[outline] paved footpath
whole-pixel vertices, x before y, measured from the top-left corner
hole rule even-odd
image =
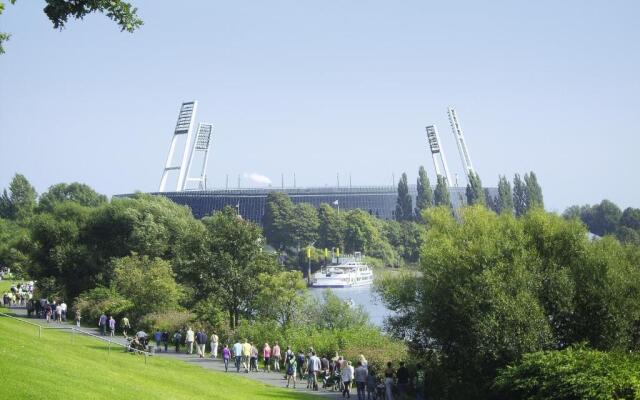
[[[194,343],[194,354],[190,355],[183,352],[177,353],[170,346],[168,352],[160,352],[154,354],[158,356],[166,357],[197,365],[203,368],[224,373],[224,362],[220,359],[200,358],[195,354],[196,348]],[[283,379],[285,370],[281,367],[281,373],[269,372],[257,372],[245,373],[241,367],[240,374],[236,372],[232,361],[229,362],[229,374],[236,374],[247,379],[257,381],[268,385],[285,388],[287,382]],[[51,328],[55,327],[72,326],[71,322],[62,323],[52,322],[47,324],[46,320],[37,318],[26,318],[26,309],[12,306],[10,314],[28,321],[42,326]],[[314,391],[306,388],[306,381],[297,382],[297,389],[290,388],[288,389],[296,392],[312,394],[326,398],[342,398],[341,393],[328,390],[324,390]],[[123,336],[116,336],[112,337],[106,336],[104,337],[124,345],[128,343]],[[99,335],[99,328],[90,328],[82,326],[82,331],[96,335]],[[352,389],[352,394],[355,394],[355,389]]]

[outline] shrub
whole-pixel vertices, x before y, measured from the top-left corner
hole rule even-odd
[[[158,329],[172,333],[192,323],[194,319],[194,315],[190,312],[187,311],[172,310],[158,313],[151,313],[144,316],[141,320],[140,325],[142,329],[146,329],[147,332],[152,332]]]
[[[630,355],[619,353],[597,351],[580,347],[556,351],[538,352],[525,355],[521,361],[510,367],[500,370],[494,384],[494,388],[498,397],[513,400],[530,400],[617,399],[640,399],[640,357],[634,354]]]
[[[88,316],[89,318],[97,320],[102,313],[109,315],[113,315],[118,320],[133,308],[133,303],[123,297],[113,288],[98,287],[82,293],[77,297],[73,308],[80,311],[84,320]]]

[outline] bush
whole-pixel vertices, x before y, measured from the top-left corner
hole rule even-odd
[[[183,328],[184,326],[192,324],[195,316],[190,312],[186,311],[171,310],[166,312],[156,313],[151,313],[144,316],[141,320],[140,325],[141,329],[145,330],[148,332],[153,332],[157,329],[171,333]]]
[[[556,351],[538,352],[525,355],[522,361],[505,369],[500,370],[494,384],[494,388],[498,397],[511,400],[530,400],[617,399],[640,399],[640,358],[637,354],[629,355],[618,353],[597,351],[580,347]]]
[[[84,321],[87,317],[97,320],[103,312],[108,315],[113,315],[117,321],[133,308],[133,303],[123,297],[113,288],[98,287],[84,292],[77,297],[73,308],[80,311]]]

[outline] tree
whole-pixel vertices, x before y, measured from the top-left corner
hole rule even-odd
[[[473,205],[478,204],[486,206],[486,200],[484,191],[479,175],[475,172],[471,171],[468,175],[469,183],[467,184],[466,191],[467,205]]]
[[[316,242],[318,238],[319,220],[317,211],[313,205],[306,203],[301,203],[294,206],[292,217],[287,228],[288,236],[291,238],[287,241],[296,244],[299,248]]]
[[[197,238],[203,235],[199,233],[189,241],[194,244],[193,249],[185,247],[185,254],[181,255],[182,259],[179,276],[193,291],[194,300],[213,299],[228,312],[229,324],[232,329],[237,326],[242,315],[251,315],[255,309],[255,300],[260,288],[259,281],[255,278],[262,273],[273,274],[280,270],[273,255],[262,252],[262,236],[258,226],[237,216],[234,209],[227,206],[223,210],[203,219],[205,229],[203,243]]]
[[[259,290],[256,301],[256,307],[260,316],[277,321],[281,328],[286,330],[302,311],[303,306],[308,299],[308,291],[301,271],[282,271],[275,274],[267,274],[263,273],[258,276],[259,286]]]
[[[137,9],[128,2],[120,0],[46,0],[47,4],[43,10],[52,23],[55,29],[60,29],[64,28],[70,17],[76,19],[82,19],[87,15],[96,12],[102,13],[120,26],[122,31],[132,32],[144,24],[137,14]],[[6,33],[0,33],[0,54],[4,53],[3,43],[9,39],[10,35]],[[0,15],[4,9],[4,3],[0,0]],[[14,4],[16,0],[9,0],[10,4]]]
[[[168,262],[159,258],[151,258],[145,256],[133,255],[113,260],[113,284],[119,294],[133,303],[131,311],[131,316],[134,321],[139,321],[144,315],[155,312],[161,312],[173,310],[177,307],[182,294],[182,290],[175,280],[173,270]]]
[[[344,234],[345,226],[344,213],[340,214],[328,204],[321,204],[318,210],[319,227],[318,230],[319,235],[318,246],[320,248],[344,248]]]
[[[609,234],[614,234],[618,228],[622,216],[622,212],[616,204],[604,198],[601,203],[584,209],[581,214],[581,218],[591,232],[599,236],[603,236]]]
[[[505,176],[500,176],[498,186],[498,196],[496,200],[496,212],[500,214],[505,213],[511,215],[514,211],[514,206],[513,197],[511,189],[511,185]]]
[[[360,209],[355,209],[348,212],[346,218],[345,241],[345,251],[348,253],[359,251],[365,253],[374,248],[375,243],[379,241],[379,232],[374,224],[370,215],[366,212]]]
[[[92,188],[87,185],[75,182],[70,184],[62,183],[51,186],[48,190],[40,196],[38,208],[41,212],[44,211],[51,212],[53,209],[55,204],[65,201],[74,201],[81,205],[89,207],[97,207],[107,203],[107,197],[96,192]]]
[[[290,199],[286,194],[279,192],[270,192],[267,197],[265,207],[265,213],[263,217],[263,227],[267,242],[277,249],[282,250],[286,245],[291,245],[289,233],[290,223],[293,217],[294,211],[294,206]]]
[[[621,216],[619,224],[621,226],[640,231],[640,208],[635,208],[627,207],[623,212]]]
[[[439,175],[437,177],[437,183],[436,187],[434,191],[434,202],[436,206],[444,206],[451,207],[450,195],[449,193],[448,186],[446,180],[443,176]]]
[[[15,220],[25,220],[31,217],[36,206],[37,202],[37,194],[35,189],[23,175],[19,174],[15,174],[9,186],[9,193],[5,189],[0,199],[0,217]]]
[[[421,219],[421,214],[424,209],[428,208],[433,206],[433,193],[428,176],[424,167],[420,165],[417,181],[417,189],[416,206],[415,213],[417,219]]]
[[[412,198],[409,193],[408,182],[406,173],[403,173],[401,178],[398,184],[397,193],[398,191],[397,203],[395,213],[395,217],[397,221],[408,221],[413,219],[413,215]]]
[[[529,174],[525,174],[524,179],[525,184],[526,188],[526,206],[527,210],[538,208],[544,209],[544,203],[543,199],[542,190],[540,186],[537,181],[537,177],[532,170]]]
[[[525,184],[521,179],[519,174],[515,174],[513,184],[513,200],[515,213],[517,217],[524,215],[528,209],[527,200],[527,189]]]

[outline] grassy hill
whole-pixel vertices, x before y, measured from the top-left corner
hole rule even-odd
[[[112,349],[110,357],[105,343],[88,337],[75,336],[75,344],[71,344],[71,335],[65,332],[49,330],[43,331],[42,339],[38,339],[38,328],[0,316],[0,398],[33,399],[243,399],[317,399],[316,395],[306,395],[268,386],[236,375],[210,371],[180,361],[157,357],[150,357],[146,366],[143,357]]]

